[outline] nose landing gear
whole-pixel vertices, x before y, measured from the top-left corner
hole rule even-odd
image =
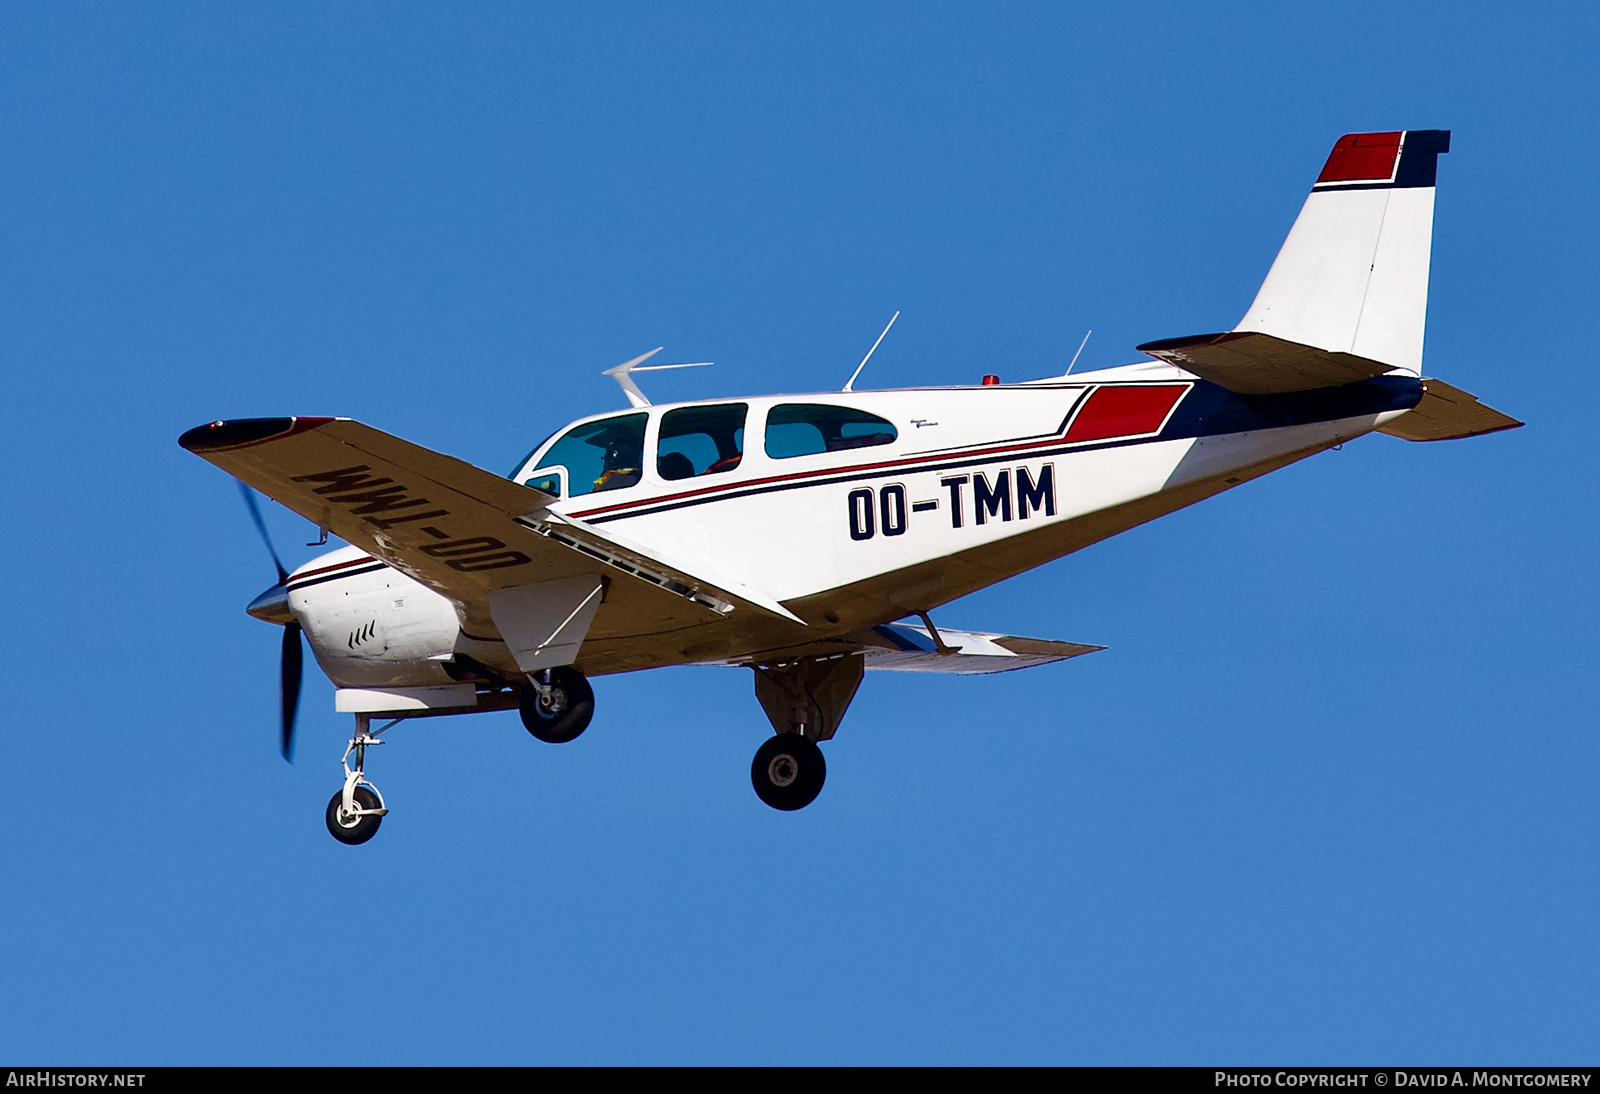
[[[364,773],[364,754],[366,747],[385,743],[369,731],[370,719],[368,714],[356,714],[356,736],[350,740],[341,762],[345,772],[344,786],[330,799],[325,818],[329,833],[342,843],[353,845],[365,843],[375,835],[383,817],[388,811],[377,788],[366,779]],[[352,752],[356,754],[356,767],[351,769],[349,759]]]

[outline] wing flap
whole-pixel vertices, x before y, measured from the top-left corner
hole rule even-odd
[[[1397,419],[1378,428],[1380,432],[1411,441],[1431,441],[1463,438],[1521,427],[1525,423],[1482,404],[1471,394],[1437,379],[1424,379],[1424,396],[1417,406]]]
[[[1287,393],[1347,385],[1393,371],[1392,366],[1347,353],[1333,352],[1257,332],[1230,332],[1156,341],[1139,346],[1139,350],[1239,394]]]
[[[805,622],[770,597],[725,575],[712,575],[698,562],[692,564],[670,558],[572,516],[552,514],[526,519],[520,522],[548,536],[652,583],[691,590],[702,597],[708,606],[724,612],[740,604],[753,606],[803,626]]]

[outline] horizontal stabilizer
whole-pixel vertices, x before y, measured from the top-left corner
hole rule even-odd
[[[851,638],[859,641],[867,670],[980,674],[1007,671],[1046,664],[1101,650],[1102,646],[940,628],[938,633],[945,643],[942,651],[925,627],[898,623],[876,626]]]
[[[1239,394],[1286,393],[1341,386],[1388,373],[1392,366],[1347,353],[1329,351],[1256,332],[1230,332],[1156,341],[1139,346],[1139,350]]]
[[[1425,392],[1420,403],[1409,412],[1380,428],[1380,432],[1411,441],[1431,441],[1469,437],[1521,427],[1524,423],[1480,403],[1475,396],[1436,379],[1424,379]]]

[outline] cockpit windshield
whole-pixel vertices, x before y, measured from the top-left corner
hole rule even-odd
[[[635,485],[640,481],[647,413],[634,413],[582,424],[570,430],[550,448],[539,462],[542,469],[559,465],[567,468],[568,496],[577,496]]]

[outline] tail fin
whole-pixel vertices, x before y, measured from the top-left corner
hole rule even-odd
[[[1249,311],[1233,331],[1149,342],[1137,348],[1239,394],[1288,393],[1340,386],[1402,370],[1420,378],[1429,273],[1437,156],[1449,151],[1449,130],[1349,134],[1338,140]],[[1478,402],[1475,396],[1437,380],[1424,379],[1422,399],[1414,409],[1378,428],[1394,436],[1420,441],[1467,437],[1519,427],[1522,422]]]
[[[1429,272],[1437,156],[1449,150],[1450,131],[1426,130],[1346,135],[1337,141],[1257,296],[1235,331],[1262,333],[1302,345],[1370,360],[1420,374]]]

